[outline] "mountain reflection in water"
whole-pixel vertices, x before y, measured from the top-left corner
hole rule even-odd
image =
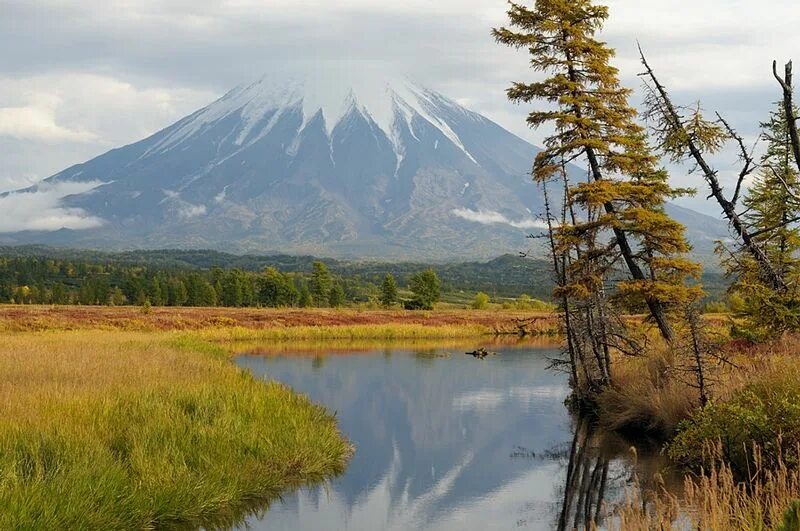
[[[622,498],[632,475],[630,447],[617,438],[593,432],[588,422],[571,417],[563,403],[568,394],[566,375],[548,369],[550,357],[557,356],[557,349],[494,347],[500,354],[482,361],[463,354],[464,350],[406,350],[393,348],[365,353],[324,356],[241,356],[236,362],[259,377],[279,380],[335,412],[343,432],[357,447],[346,473],[324,485],[287,494],[262,513],[249,518],[242,528],[257,529],[371,530],[384,529],[476,530],[491,529],[583,529],[588,522],[602,523],[607,506]],[[640,456],[638,466],[648,475],[658,470],[660,462]]]

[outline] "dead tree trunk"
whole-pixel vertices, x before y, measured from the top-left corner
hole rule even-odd
[[[665,115],[666,120],[674,130],[683,132],[688,150],[695,162],[702,172],[713,196],[722,209],[724,214],[740,239],[742,245],[757,263],[762,277],[771,288],[780,293],[785,293],[788,289],[784,280],[774,267],[762,249],[757,244],[736,211],[736,203],[726,198],[718,179],[717,173],[706,161],[702,151],[692,137],[686,130],[675,106],[665,88],[660,82],[640,49],[641,60],[646,70],[646,75],[652,83],[661,103],[661,110]],[[747,174],[743,170],[740,180]]]
[[[547,189],[547,184],[545,181],[542,185],[544,198],[548,230],[548,237],[551,254],[553,262],[553,269],[556,281],[558,287],[563,288],[566,284],[566,262],[565,258],[560,256],[559,252],[556,246],[551,206]],[[578,358],[577,349],[571,317],[571,309],[569,299],[565,294],[561,296],[562,309],[564,313],[564,326],[566,334],[567,349],[570,365],[570,371],[573,382],[574,391],[580,395],[582,394],[578,374]],[[562,214],[562,224],[566,216],[565,210]]]
[[[701,406],[705,407],[709,401],[708,388],[708,383],[706,371],[706,349],[702,335],[702,325],[700,321],[700,316],[695,308],[689,308],[687,314],[694,367],[691,369],[694,373]]]
[[[793,64],[790,60],[785,66],[784,78],[780,77],[777,71],[777,62],[773,60],[773,72],[774,76],[781,86],[783,93],[783,102],[784,112],[786,117],[793,155],[799,171],[800,169],[800,135],[798,134],[797,123],[798,118],[795,116],[793,98]]]

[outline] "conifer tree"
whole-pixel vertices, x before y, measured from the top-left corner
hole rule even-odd
[[[323,306],[328,302],[332,288],[333,280],[329,270],[323,262],[315,261],[313,264],[313,271],[309,288],[314,301],[319,306]]]
[[[783,106],[780,102],[777,109],[771,113],[768,121],[761,124],[763,138],[768,145],[760,161],[760,170],[742,202],[746,208],[741,219],[787,289],[783,292],[777,293],[765,282],[757,264],[751,255],[741,248],[725,261],[730,274],[736,276],[735,290],[744,295],[746,301],[744,311],[756,329],[750,331],[768,335],[780,334],[783,330],[800,328],[800,309],[798,305],[798,287],[800,260],[800,228],[796,223],[800,217],[800,205],[794,198],[800,184],[793,160],[791,136]]]
[[[441,282],[438,276],[431,267],[425,270],[418,272],[411,276],[410,281],[410,288],[414,295],[413,306],[418,309],[428,310],[432,310],[437,302],[439,302],[441,295]]]
[[[387,274],[384,278],[381,287],[381,304],[386,307],[390,307],[398,302],[398,290],[395,278],[392,274]]]
[[[767,148],[761,160],[761,170],[746,194],[743,203],[746,208],[743,218],[755,235],[754,239],[762,245],[768,258],[786,282],[788,273],[793,270],[798,262],[797,254],[800,249],[800,230],[794,223],[800,216],[800,207],[791,195],[791,191],[798,188],[798,172],[792,163],[791,144],[786,116],[781,108],[771,113],[769,121],[761,123],[762,137],[767,143]]]
[[[584,183],[570,183],[566,191],[570,207],[578,212],[573,223],[559,228],[555,233],[559,246],[588,245],[592,251],[576,257],[570,280],[564,288],[573,296],[586,298],[604,289],[605,279],[623,262],[628,277],[618,284],[619,294],[642,300],[666,340],[672,341],[674,334],[668,313],[671,307],[693,301],[700,292],[685,285],[685,277],[699,274],[699,267],[682,257],[689,249],[682,227],[664,212],[664,201],[690,192],[669,186],[667,175],[651,152],[643,128],[636,123],[637,112],[627,103],[630,91],[619,84],[617,69],[609,63],[615,52],[595,37],[608,15],[608,9],[586,0],[536,0],[532,9],[510,1],[509,17],[512,29],[502,28],[493,31],[496,40],[511,47],[528,49],[532,68],[549,76],[545,80],[529,83],[516,82],[507,92],[513,102],[539,101],[549,104],[530,113],[526,121],[533,128],[550,123],[556,131],[544,141],[545,149],[536,156],[533,168],[533,178],[542,184],[558,176],[564,162],[586,161],[590,178]],[[610,245],[596,246],[597,236],[606,233],[613,236]]]
[[[301,281],[299,290],[298,305],[302,308],[310,308],[313,304],[313,298],[309,289],[307,282]]]
[[[346,297],[343,285],[337,281],[333,285],[330,291],[329,298],[329,305],[333,308],[338,308],[344,305]]]

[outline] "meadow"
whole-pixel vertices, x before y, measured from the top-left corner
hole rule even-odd
[[[177,526],[225,526],[237,521],[252,508],[261,507],[285,491],[329,478],[343,471],[353,450],[328,412],[282,385],[258,380],[231,364],[230,357],[245,341],[261,345],[281,340],[390,340],[419,341],[439,339],[467,342],[472,338],[487,338],[502,330],[516,331],[517,320],[531,317],[513,312],[422,312],[331,310],[156,309],[97,307],[4,306],[0,308],[0,329],[5,337],[0,347],[0,508],[0,528],[54,529],[58,528],[149,529]],[[542,315],[543,331],[554,323],[550,317]]]
[[[153,529],[178,525],[225,524],[235,521],[252,506],[261,505],[288,489],[323,480],[343,471],[353,449],[339,432],[334,419],[327,411],[279,384],[259,381],[232,365],[220,348],[171,332],[152,333],[82,329],[5,333],[0,355],[0,529]]]
[[[0,441],[0,528],[103,528],[226,527],[285,492],[343,473],[354,447],[339,432],[333,415],[280,384],[258,380],[232,363],[229,357],[242,351],[311,355],[373,350],[376,345],[445,346],[456,352],[519,341],[520,326],[543,342],[557,341],[558,321],[553,314],[504,310],[444,310],[413,312],[395,310],[88,307],[82,306],[0,306]],[[689,466],[683,493],[631,491],[627,504],[612,510],[621,529],[648,529],[668,526],[682,518],[703,529],[779,529],[787,508],[800,493],[797,377],[798,341],[790,337],[760,346],[726,343],[727,361],[711,370],[714,402],[699,410],[692,378],[676,377],[677,353],[656,344],[647,357],[621,357],[614,363],[616,385],[599,396],[597,421],[603,429],[663,440],[674,464]],[[716,314],[706,319],[721,330],[728,318]],[[743,469],[751,475],[742,483]]]

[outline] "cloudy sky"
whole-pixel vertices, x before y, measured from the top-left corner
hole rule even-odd
[[[531,80],[524,54],[494,45],[488,31],[506,21],[504,0],[408,0],[399,3],[370,0],[61,0],[0,0],[0,46],[4,51],[0,77],[0,191],[16,189],[120,145],[136,141],[212,101],[237,84],[289,66],[308,68],[335,61],[379,66],[407,74],[482,113],[535,143],[543,134],[525,129],[525,108],[507,104],[503,91],[511,80]],[[772,60],[800,59],[800,9],[795,0],[664,0],[660,1],[608,0],[612,12],[603,37],[619,50],[616,62],[627,85],[637,89],[635,103],[642,101],[635,41],[639,40],[677,100],[687,103],[700,99],[707,110],[720,110],[751,140],[779,92],[770,72]],[[716,165],[725,172],[733,170],[734,156],[721,156]],[[717,211],[699,197],[686,204],[710,213]],[[676,168],[674,174],[678,183],[697,182],[684,175],[688,168]]]

